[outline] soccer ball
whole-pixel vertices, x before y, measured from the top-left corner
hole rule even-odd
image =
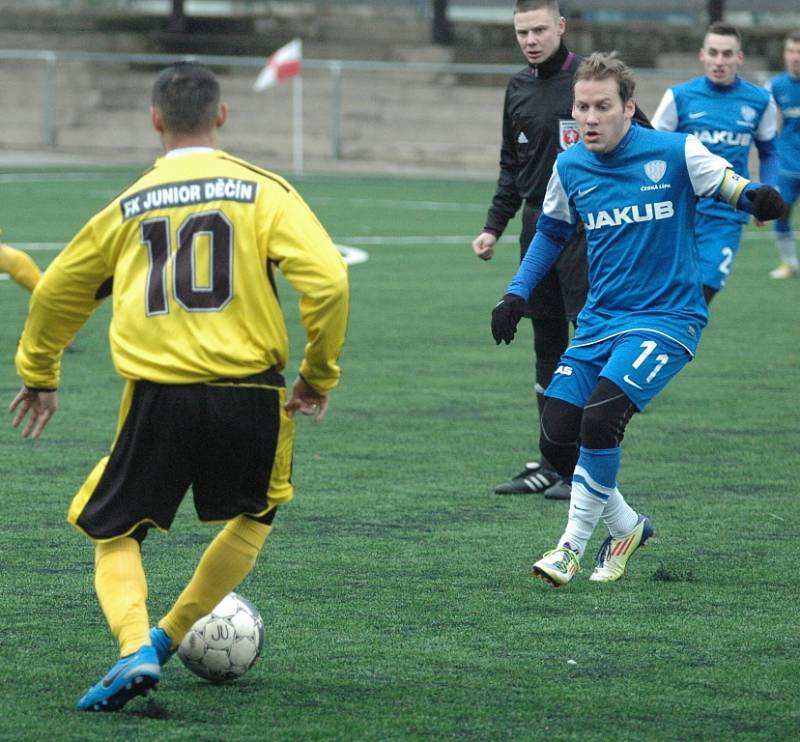
[[[183,639],[177,650],[177,654],[185,666],[195,674],[214,683],[223,683],[238,678],[251,668],[259,656],[263,646],[264,628],[262,617],[252,603],[232,591],[207,615],[197,620]]]

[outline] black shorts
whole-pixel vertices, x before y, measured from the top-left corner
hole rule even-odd
[[[524,316],[540,319],[555,319],[562,318],[574,322],[585,303],[588,291],[588,271],[585,236],[582,223],[579,223],[578,232],[573,240],[567,244],[557,262],[534,290]],[[520,239],[520,259],[522,260],[535,233],[536,224],[542,207],[525,204],[523,209]]]
[[[197,516],[203,521],[224,521],[244,514],[269,523],[275,506],[291,498],[290,472],[294,425],[283,409],[286,392],[282,375],[272,370],[248,377],[195,384],[167,385],[144,381],[128,382],[122,404],[121,422],[111,454],[99,463],[74,499],[67,519],[97,542],[124,535],[141,536],[142,530],[152,525],[167,531],[187,490],[191,485]]]

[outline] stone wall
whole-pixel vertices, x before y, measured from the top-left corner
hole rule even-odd
[[[507,75],[472,76],[415,72],[346,72],[342,78],[338,157],[334,156],[331,136],[332,80],[328,71],[307,68],[303,75],[305,168],[310,171],[350,170],[495,175],[499,150],[502,99]],[[426,44],[428,25],[415,17],[312,14],[308,17],[204,20],[178,43],[165,28],[165,18],[71,15],[55,18],[13,12],[4,17],[0,48],[135,52],[207,53],[262,56],[300,32],[307,59],[362,59],[418,61],[522,62],[509,26],[468,24],[456,26],[457,45],[446,48]],[[158,154],[158,142],[151,129],[147,109],[156,66],[68,60],[58,64],[56,108],[57,147],[48,147],[45,126],[47,81],[43,62],[0,60],[0,87],[3,91],[4,114],[0,130],[0,149],[9,153],[32,152],[79,156],[106,162],[145,162]],[[257,95],[250,90],[258,68],[229,65],[217,70],[232,113],[220,139],[223,147],[273,169],[286,170],[292,165],[292,85],[287,82]],[[571,21],[567,41],[577,52],[598,48],[618,48],[627,60],[639,67],[649,60],[662,66],[640,73],[638,101],[645,112],[652,113],[666,87],[701,72],[696,59],[699,31],[683,29],[683,36],[672,38],[645,28],[634,33],[613,27],[590,28]],[[764,59],[749,57],[749,76],[764,65]],[[764,34],[763,49],[781,36]],[[651,48],[661,49],[657,59],[651,59]]]

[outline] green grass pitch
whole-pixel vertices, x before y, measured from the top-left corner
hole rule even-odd
[[[351,267],[352,307],[342,380],[323,424],[299,421],[295,463],[296,499],[279,514],[273,536],[240,591],[260,608],[266,623],[265,652],[252,671],[236,683],[216,688],[194,677],[176,661],[166,666],[158,693],[133,701],[119,714],[91,715],[75,710],[76,699],[108,669],[116,651],[93,593],[92,546],[64,521],[70,497],[112,440],[121,385],[111,366],[106,337],[108,305],[90,320],[64,358],[59,413],[39,442],[22,441],[7,421],[0,429],[2,517],[0,532],[1,740],[148,740],[784,740],[800,736],[798,612],[800,438],[799,281],[770,281],[766,272],[778,262],[770,231],[748,227],[727,288],[716,298],[698,356],[644,414],[633,419],[624,443],[620,487],[634,507],[650,515],[659,539],[635,556],[621,584],[590,584],[591,557],[604,536],[599,526],[579,575],[567,589],[556,591],[529,577],[531,564],[562,532],[567,506],[537,497],[497,497],[491,488],[536,455],[530,328],[524,326],[512,347],[495,347],[489,332],[489,312],[515,269],[516,240],[507,236],[490,264],[475,260],[468,242],[482,225],[493,183],[359,177],[304,177],[295,182],[338,243],[367,250],[369,260]],[[16,170],[1,171],[0,226],[8,243],[39,246],[32,254],[44,267],[84,221],[137,175],[132,169]],[[162,616],[187,579],[215,528],[197,523],[188,497],[169,536],[151,532],[144,549],[152,619]],[[26,314],[27,294],[10,281],[0,281],[0,394],[5,407],[18,387],[12,356]],[[280,288],[294,337],[292,379],[302,342],[294,295],[284,281]]]

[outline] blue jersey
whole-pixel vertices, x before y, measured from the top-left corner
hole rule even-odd
[[[589,272],[589,295],[579,318],[572,346],[589,345],[623,333],[642,330],[660,333],[674,340],[693,355],[708,317],[702,287],[694,228],[696,197],[716,195],[731,164],[702,146],[694,136],[660,132],[633,125],[614,150],[608,153],[593,153],[580,143],[558,155],[537,229],[561,244],[573,235],[579,217],[585,226]],[[530,280],[522,265],[507,291],[527,298],[531,291]]]
[[[706,76],[701,76],[667,90],[652,120],[654,128],[664,131],[691,133],[712,152],[726,159],[737,173],[747,177],[749,155],[752,144],[765,144],[775,139],[777,118],[775,105],[768,91],[738,77],[728,86],[717,85]],[[735,216],[733,208],[726,203],[709,200],[698,205],[698,210],[704,214],[725,219],[736,218],[743,222],[749,221],[749,215],[742,212]],[[761,181],[771,182],[773,178],[765,176],[762,165]]]
[[[767,87],[771,92],[782,117],[782,126],[777,142],[781,174],[800,179],[800,80],[784,72],[771,79]]]

